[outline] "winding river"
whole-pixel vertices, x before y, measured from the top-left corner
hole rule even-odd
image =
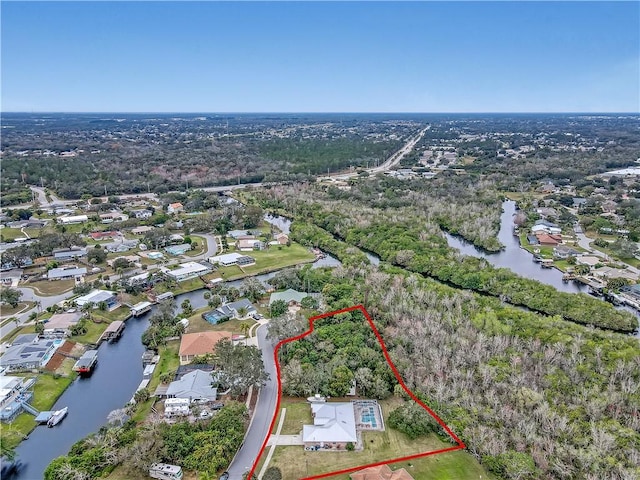
[[[478,248],[472,244],[459,237],[444,232],[449,246],[457,249],[466,255],[483,258],[496,267],[508,268],[520,276],[536,280],[554,287],[560,291],[571,293],[587,292],[587,286],[576,282],[570,282],[566,283],[562,281],[562,272],[554,268],[550,269],[542,268],[539,263],[533,262],[533,256],[526,250],[520,247],[519,239],[512,234],[513,217],[516,212],[516,204],[512,201],[505,201],[502,206],[503,210],[498,238],[505,247],[501,252],[489,253]]]

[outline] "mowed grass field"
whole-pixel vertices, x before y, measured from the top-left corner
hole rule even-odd
[[[287,267],[314,261],[315,256],[304,247],[293,242],[290,246],[271,246],[268,250],[245,252],[236,252],[253,257],[257,262],[253,265],[241,268],[237,266],[223,267],[218,270],[219,276],[227,280],[232,280],[251,275],[266,273]],[[232,249],[227,253],[236,251]]]
[[[440,440],[435,434],[412,440],[403,433],[388,427],[384,432],[362,432],[364,447],[362,451],[346,452],[307,452],[300,446],[279,446],[275,448],[274,454],[269,465],[280,468],[285,479],[296,479],[393,459],[425,452],[448,448],[454,445]],[[417,480],[451,480],[492,479],[474,457],[465,452],[449,452],[434,456],[393,464],[392,469],[403,467]],[[311,423],[310,405],[302,399],[284,397],[281,402],[281,407],[287,408],[281,435],[299,434],[303,425]],[[385,423],[390,412],[402,403],[401,399],[394,397],[381,402]],[[331,478],[348,480],[349,475],[338,475]],[[260,461],[260,468],[264,462],[269,449],[267,448]],[[274,426],[275,431],[279,422],[279,417]]]

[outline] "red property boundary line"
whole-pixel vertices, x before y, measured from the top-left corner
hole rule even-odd
[[[407,387],[390,357],[384,342],[371,317],[362,304],[326,313],[309,318],[310,328],[300,335],[279,341],[274,350],[274,357],[277,374],[278,390],[278,395],[275,412],[269,428],[269,432],[263,443],[259,453],[247,478],[251,479],[257,469],[258,463],[266,448],[268,441],[277,419],[280,408],[282,389],[280,364],[278,358],[278,352],[281,346],[287,343],[302,339],[314,331],[314,321],[359,309],[365,317],[378,340],[385,358],[402,388],[415,402],[427,411],[457,444],[456,446],[438,450],[425,452],[374,463],[367,464],[304,478],[300,480],[314,480],[354,472],[366,468],[395,463],[408,460],[464,449],[467,447],[433,410],[425,404]]]

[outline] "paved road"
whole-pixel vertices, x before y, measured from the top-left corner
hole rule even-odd
[[[68,298],[73,295],[72,291],[53,296],[40,296],[35,293],[33,289],[25,287],[17,287],[23,294],[20,300],[36,302],[40,302],[40,309],[43,311],[50,306]],[[1,327],[0,328],[0,339],[7,335],[17,327],[16,323],[12,322]],[[35,307],[16,316],[20,325],[27,322],[30,314],[39,310]]]
[[[265,323],[257,329],[258,341],[261,349],[266,371],[269,375],[269,379],[266,384],[260,391],[259,398],[255,408],[253,420],[245,437],[245,441],[229,467],[230,480],[242,480],[243,474],[249,471],[257,457],[264,440],[270,433],[269,428],[276,406],[278,393],[274,354],[274,345],[266,337],[267,327]]]

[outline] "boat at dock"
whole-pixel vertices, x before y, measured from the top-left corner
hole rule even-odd
[[[98,354],[98,350],[87,350],[74,365],[73,370],[79,373],[89,373],[94,367],[97,362]]]
[[[554,264],[554,263],[553,259],[541,259],[540,263],[542,268],[553,268]]]
[[[153,303],[145,301],[132,306],[130,310],[131,314],[133,317],[137,317],[147,312],[151,309]]]
[[[53,413],[49,419],[47,423],[47,425],[49,428],[53,427],[62,421],[67,414],[68,412],[68,407],[64,407],[63,409],[55,411]]]
[[[155,297],[155,303],[159,303],[165,300],[172,299],[174,298],[174,294],[171,292],[167,292],[160,294]]]
[[[125,327],[125,323],[122,321],[113,321],[107,328],[103,333],[98,341],[98,344],[105,340],[111,343],[119,339]]]

